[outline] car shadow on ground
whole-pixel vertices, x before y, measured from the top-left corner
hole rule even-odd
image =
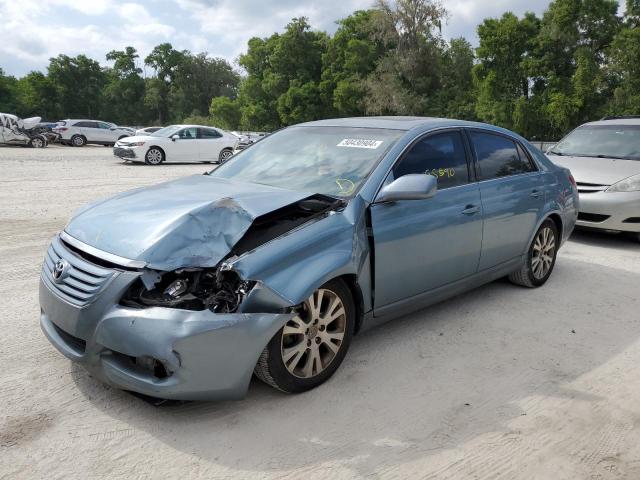
[[[581,244],[586,245],[622,251],[640,251],[640,242],[635,234],[620,232],[609,232],[576,228],[572,234],[571,241]]]
[[[106,387],[89,377],[83,369],[74,365],[72,378],[88,401],[108,415],[158,439],[177,451],[198,457],[202,461],[240,471],[286,471],[337,462],[361,476],[374,475],[381,466],[411,462],[460,445],[491,431],[499,436],[513,435],[513,422],[533,411],[540,398],[579,399],[585,402],[597,402],[600,397],[571,384],[609,361],[640,338],[640,323],[619,321],[624,303],[619,300],[637,296],[638,274],[602,266],[597,280],[590,274],[593,264],[559,258],[555,273],[544,287],[533,291],[498,281],[357,336],[341,368],[328,383],[302,395],[285,395],[253,380],[246,400],[234,402],[193,402],[157,408],[129,394]],[[616,291],[601,291],[602,281],[614,281],[621,287]],[[559,299],[556,289],[569,284],[576,284]]]

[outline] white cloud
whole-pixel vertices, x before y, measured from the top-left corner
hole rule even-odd
[[[333,32],[336,27],[335,22],[356,10],[370,8],[375,0],[158,0],[139,2],[128,0],[0,0],[0,39],[0,67],[9,73],[21,75],[32,69],[45,70],[49,58],[62,53],[73,55],[83,53],[104,63],[107,51],[133,45],[143,59],[158,43],[169,41],[178,49],[186,49],[196,52],[205,51],[232,61],[245,51],[248,39],[254,36],[265,37],[282,30],[293,17],[307,16],[313,28]],[[448,23],[444,28],[444,37],[463,36],[477,44],[475,29],[483,18],[501,15],[504,11],[511,10],[520,15],[528,9],[540,13],[548,6],[548,0],[494,0],[490,3],[476,0],[444,0],[444,5],[451,14]]]

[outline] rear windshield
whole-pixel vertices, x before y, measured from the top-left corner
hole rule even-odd
[[[585,125],[575,130],[566,137],[549,152],[553,154],[573,156],[611,158],[634,160],[640,160],[640,125]]]

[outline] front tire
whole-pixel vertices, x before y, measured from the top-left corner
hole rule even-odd
[[[165,161],[165,156],[164,152],[160,149],[156,147],[152,147],[145,153],[145,163],[152,165],[158,165]]]
[[[315,388],[330,378],[341,364],[347,352],[353,335],[355,322],[355,305],[349,289],[342,280],[336,279],[327,283],[315,291],[303,304],[295,317],[288,322],[271,340],[264,349],[253,372],[259,379],[271,386],[286,393],[300,393]]]
[[[536,234],[527,254],[527,259],[520,269],[509,275],[509,279],[512,283],[530,288],[536,288],[545,284],[553,271],[555,265],[559,243],[558,234],[558,230],[555,223],[551,220],[547,219],[542,224]]]

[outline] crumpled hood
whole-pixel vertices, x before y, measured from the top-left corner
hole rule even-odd
[[[165,271],[187,267],[214,267],[226,256],[249,228],[255,218],[309,197],[308,193],[291,191],[262,185],[236,182],[202,175],[196,175],[165,183],[125,192],[109,199],[90,204],[76,214],[65,228],[67,234],[97,249],[133,260],[143,261],[151,268]]]
[[[577,182],[604,185],[612,185],[633,175],[640,174],[640,161],[634,160],[625,160],[602,158],[563,156],[548,154],[548,158],[557,165],[570,169],[573,176]]]

